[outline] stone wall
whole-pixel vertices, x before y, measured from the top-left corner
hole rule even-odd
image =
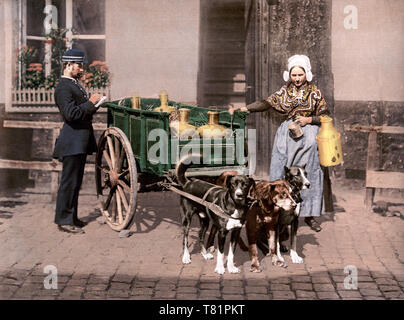
[[[256,93],[252,99],[257,100],[266,98],[285,84],[282,73],[287,69],[288,58],[296,54],[303,54],[309,56],[311,63],[314,83],[318,86],[325,97],[331,111],[333,110],[334,100],[333,94],[334,90],[331,66],[331,27],[332,9],[331,0],[282,0],[270,2],[269,10],[265,0],[257,2],[261,5],[253,7],[258,13],[255,20],[249,24],[256,26],[248,32],[253,32],[254,36],[250,35],[256,44],[259,40],[258,46],[252,47],[249,53],[255,55],[256,64],[251,64],[247,73],[252,82],[247,84],[254,88]],[[256,175],[268,179],[272,146],[275,134],[279,124],[285,119],[274,111],[252,115],[248,122],[249,128],[256,128],[257,142],[257,164]]]
[[[334,176],[346,182],[357,180],[363,187],[365,175],[368,133],[364,133],[344,131],[344,126],[353,124],[370,125],[404,126],[404,102],[391,102],[388,97],[368,101],[354,97],[345,101],[349,96],[343,95],[338,83],[334,83],[333,76],[334,68],[338,67],[339,76],[343,75],[341,69],[334,59],[339,56],[335,49],[340,38],[336,38],[330,22],[342,24],[343,18],[343,5],[336,6],[337,1],[325,0],[278,0],[276,5],[269,5],[267,29],[268,35],[267,43],[268,47],[268,86],[262,92],[272,93],[284,84],[282,74],[286,67],[288,57],[296,53],[309,55],[312,64],[313,80],[322,91],[333,114],[336,126],[341,134],[344,157],[344,164],[333,169]],[[0,126],[0,158],[22,160],[35,160],[50,161],[53,149],[50,132],[45,130],[19,129],[6,129]],[[400,135],[378,134],[380,170],[404,172],[403,155],[404,137]],[[0,169],[0,177],[1,189],[22,186],[33,186],[34,180],[37,186],[47,186],[50,176],[48,172],[23,170],[8,170]],[[260,114],[255,126],[260,139],[258,144],[271,146],[269,135],[273,134],[280,119],[265,114]],[[4,119],[40,121],[60,121],[60,114],[5,114],[3,101],[0,100],[0,125]],[[128,75],[136,72],[121,73],[121,59],[115,58],[115,74],[122,76],[112,80],[134,88],[137,87]],[[268,172],[270,152],[266,149],[260,156],[263,158],[259,163],[262,173]],[[360,14],[360,31],[364,33],[366,8],[365,2],[361,0],[362,6],[358,6]],[[105,114],[98,114],[93,121],[106,122]],[[84,184],[93,185],[93,174],[88,174]],[[128,36],[126,44],[136,48],[136,42]],[[116,54],[111,47],[106,50],[109,57]],[[137,74],[137,82],[147,81]],[[342,38],[345,33],[343,29],[339,34]],[[160,86],[152,83],[149,85],[156,88]],[[193,12],[192,19],[196,19],[197,14]],[[268,130],[268,121],[271,125],[271,130]],[[114,22],[111,16],[108,23]],[[179,83],[170,83],[175,87]],[[94,162],[91,156],[88,162]],[[385,63],[392,59],[385,58]],[[126,48],[123,52],[131,52]],[[192,64],[196,72],[196,64]],[[100,132],[96,132],[98,138]],[[0,14],[2,9],[0,4]]]
[[[364,186],[368,141],[368,133],[354,132],[344,132],[344,126],[353,124],[370,125],[404,126],[403,110],[404,106],[404,81],[403,77],[404,59],[402,54],[404,46],[404,39],[401,35],[404,24],[402,17],[404,10],[404,1],[376,0],[340,0],[332,2],[332,70],[334,77],[334,96],[335,100],[334,113],[336,124],[342,135],[342,143],[344,155],[344,165],[335,169],[337,176],[346,182],[357,181],[359,185]],[[378,160],[380,170],[399,172],[404,172],[403,157],[404,136],[396,134],[378,134],[377,138],[378,148]],[[355,23],[355,27],[348,27],[346,21]]]
[[[277,6],[270,6],[270,20],[269,25],[270,30],[269,39],[270,83],[269,90],[271,93],[281,87],[284,83],[282,75],[287,65],[287,61],[289,57],[295,54],[305,54],[310,58],[312,67],[313,78],[313,82],[316,83],[324,95],[328,104],[333,108],[333,77],[331,69],[331,0],[279,0]]]
[[[344,165],[335,169],[341,179],[365,179],[365,175],[368,141],[368,133],[345,131],[343,125],[350,125],[354,124],[379,126],[383,125],[388,126],[400,126],[404,127],[404,116],[402,111],[404,107],[404,102],[371,101],[335,101],[335,123],[338,130],[341,134],[341,138],[344,157]],[[404,172],[404,162],[402,149],[404,149],[404,135],[392,134],[378,134],[378,160],[380,170],[399,172]]]

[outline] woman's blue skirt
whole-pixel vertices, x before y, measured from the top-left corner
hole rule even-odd
[[[323,185],[324,175],[320,165],[316,139],[320,127],[316,125],[307,125],[302,128],[304,133],[302,137],[295,139],[290,135],[288,126],[293,120],[287,120],[282,123],[276,132],[272,154],[270,169],[270,181],[284,178],[284,166],[290,167],[294,165],[306,165],[307,177],[310,182],[310,188],[301,191],[301,195],[302,199],[300,215],[302,217],[314,216],[315,217],[324,214],[323,189]]]

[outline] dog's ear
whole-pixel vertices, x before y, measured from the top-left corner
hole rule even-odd
[[[266,200],[269,205],[272,203],[273,203],[274,192],[276,188],[276,185],[274,184],[270,184],[269,187],[266,188],[267,191],[265,193],[262,198]]]
[[[216,184],[220,186],[225,187],[226,185],[227,176],[226,175],[222,175],[216,180]]]
[[[253,178],[249,178],[249,187],[248,194],[249,196],[254,198],[254,197],[256,194],[256,184],[254,179]]]
[[[254,180],[254,184],[253,187],[250,187],[250,191],[249,193],[252,198],[258,199],[262,198],[262,195],[265,190],[263,190],[262,185],[257,185]]]
[[[302,168],[305,169],[307,164],[303,164],[305,165],[302,165]]]
[[[250,185],[250,187],[255,187],[255,180],[254,179],[250,177],[249,179]]]
[[[226,176],[225,179],[225,183],[224,183],[227,188],[230,189],[230,180],[235,176],[230,174]]]
[[[284,171],[286,176],[289,172],[291,170],[286,166],[284,166]]]
[[[256,198],[257,196],[257,190],[255,185],[254,187],[250,188],[249,192],[249,196],[253,198]]]

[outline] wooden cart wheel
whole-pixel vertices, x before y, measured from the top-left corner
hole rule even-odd
[[[110,127],[104,131],[99,140],[95,164],[95,174],[97,191],[97,195],[100,199],[101,209],[108,225],[115,231],[121,231],[129,226],[133,218],[136,209],[137,191],[137,172],[136,163],[129,140],[121,129],[114,127]]]

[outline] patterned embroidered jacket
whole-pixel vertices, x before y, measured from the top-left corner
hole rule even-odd
[[[307,82],[298,89],[293,83],[289,82],[285,85],[282,88],[264,100],[255,102],[247,106],[247,109],[252,112],[268,111],[271,107],[280,113],[287,115],[287,120],[299,115],[307,117],[312,116],[314,121],[312,123],[319,123],[319,115],[328,115],[329,111],[325,100],[317,86],[311,82]]]

